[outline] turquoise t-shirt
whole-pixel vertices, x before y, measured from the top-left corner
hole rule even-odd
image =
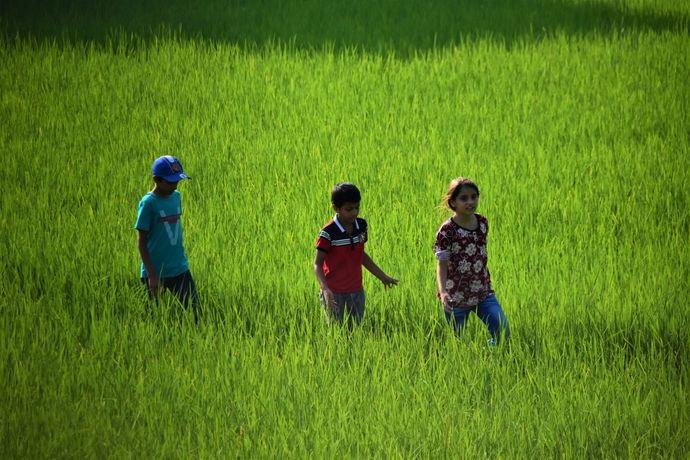
[[[147,248],[154,267],[160,277],[171,277],[176,276],[190,269],[183,246],[181,218],[182,213],[181,206],[181,197],[179,191],[174,191],[170,196],[163,198],[157,196],[150,192],[141,199],[138,206],[138,213],[135,228],[147,232],[148,236]],[[143,261],[141,267],[141,277],[148,277]]]

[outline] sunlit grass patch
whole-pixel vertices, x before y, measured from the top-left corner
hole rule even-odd
[[[423,457],[688,456],[688,328],[687,309],[689,242],[687,30],[647,26],[625,31],[589,29],[581,34],[562,28],[537,39],[481,36],[401,56],[366,48],[310,47],[278,40],[248,48],[229,40],[171,36],[149,41],[123,37],[107,46],[96,42],[3,41],[0,47],[0,150],[3,154],[0,229],[0,306],[1,444],[8,457],[191,457]],[[460,338],[447,327],[435,296],[433,236],[446,215],[436,209],[448,180],[460,174],[474,178],[483,191],[479,211],[489,217],[489,266],[498,296],[511,324],[512,341],[496,349],[488,348],[485,328],[474,316]],[[134,226],[137,200],[151,187],[150,162],[161,154],[176,154],[194,179],[183,184],[185,243],[206,314],[199,327],[169,299],[151,306],[139,282]],[[315,235],[330,217],[329,188],[342,179],[357,183],[363,194],[361,214],[371,225],[367,252],[401,284],[389,292],[366,275],[367,307],[364,324],[352,331],[325,325],[312,269]]]

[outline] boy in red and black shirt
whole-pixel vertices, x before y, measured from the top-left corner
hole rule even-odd
[[[350,183],[338,183],[333,189],[331,195],[332,205],[337,215],[322,228],[316,242],[316,255],[314,265],[315,274],[320,286],[320,298],[328,318],[335,318],[339,323],[343,321],[344,313],[347,312],[349,318],[360,323],[364,312],[365,297],[362,282],[362,265],[381,281],[387,288],[396,285],[398,281],[384,273],[374,262],[364,250],[364,246],[368,238],[368,229],[366,220],[358,217],[361,195],[356,186]]]

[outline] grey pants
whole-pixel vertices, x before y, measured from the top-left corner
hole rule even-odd
[[[342,323],[347,313],[348,322],[354,321],[359,324],[363,318],[365,303],[365,295],[364,290],[347,293],[333,293],[334,297],[337,304],[336,308],[332,310],[328,307],[322,292],[319,293],[320,300],[325,312],[327,321],[335,320]]]

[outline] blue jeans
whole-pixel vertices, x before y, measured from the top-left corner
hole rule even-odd
[[[195,284],[190,271],[188,270],[181,274],[171,277],[160,278],[160,282],[161,288],[169,290],[174,294],[186,310],[191,302],[195,319],[195,323],[199,321],[200,311],[200,306]],[[148,290],[148,277],[142,277],[141,281],[151,296],[151,294]]]
[[[490,334],[497,342],[501,339],[502,332],[507,339],[510,334],[507,319],[499,303],[494,294],[490,294],[485,300],[479,303],[476,307],[469,309],[454,309],[452,314],[444,311],[447,320],[449,324],[453,324],[457,333],[461,332],[470,313],[475,312],[480,319],[486,324]]]

